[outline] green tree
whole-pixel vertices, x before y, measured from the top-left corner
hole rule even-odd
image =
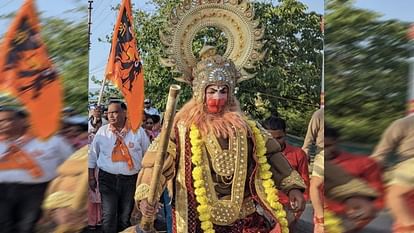
[[[243,110],[250,113],[256,119],[262,119],[277,110],[283,117],[287,119],[292,133],[302,136],[306,133],[307,124],[312,112],[318,107],[320,88],[322,39],[320,28],[320,16],[314,12],[306,13],[307,7],[299,1],[293,0],[281,0],[276,6],[269,3],[255,2],[256,16],[262,25],[266,26],[266,31],[264,39],[268,41],[265,46],[269,50],[263,62],[258,65],[256,78],[242,83],[237,94]],[[136,11],[134,17],[136,22],[138,46],[141,50],[141,55],[144,62],[144,70],[146,82],[145,90],[147,97],[152,99],[156,107],[164,110],[169,85],[176,83],[170,70],[161,66],[159,62],[159,56],[164,56],[158,32],[164,27],[171,9],[176,6],[179,1],[157,0],[153,2],[156,8],[155,12],[151,14],[140,10]],[[205,31],[208,35],[198,35],[192,45],[196,50],[205,42],[207,36],[212,43],[216,42],[218,47],[222,47],[226,40],[218,30],[206,29]],[[183,84],[183,91],[179,100],[179,106],[191,98],[191,88]]]
[[[86,11],[85,13],[85,17],[76,21],[72,21],[58,18],[59,17],[51,17],[42,19],[42,36],[44,39],[48,49],[49,54],[61,76],[64,89],[64,96],[65,106],[71,106],[75,108],[78,113],[87,114],[88,94],[88,69],[89,65],[88,60],[88,37]]]
[[[406,35],[408,24],[395,20],[383,20],[379,14],[371,11],[354,7],[354,1],[328,0],[326,6],[326,29],[325,48],[326,60],[325,64],[326,90],[326,121],[340,128],[345,140],[362,143],[371,143],[376,142],[383,131],[391,121],[402,116],[405,109],[407,79],[408,75],[408,65],[407,60],[409,53]]]
[[[122,94],[115,86],[110,83],[110,81],[106,81],[103,94],[102,97],[101,105],[104,105],[109,102],[109,99],[112,98],[123,99]],[[100,90],[102,87],[102,80],[99,80],[94,76],[91,77],[92,82],[98,85],[99,86],[99,90],[91,91],[90,89],[89,96],[89,103],[94,104],[96,104],[98,101]]]

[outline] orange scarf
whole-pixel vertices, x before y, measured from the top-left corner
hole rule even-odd
[[[21,169],[28,171],[32,177],[37,178],[43,176],[43,171],[41,167],[37,163],[28,153],[24,152],[21,148],[33,139],[32,137],[22,136],[16,142],[11,144],[2,159],[0,159],[0,170],[4,170]]]
[[[112,161],[115,162],[125,162],[127,163],[130,170],[132,170],[134,166],[129,150],[127,146],[124,141],[124,137],[126,136],[130,129],[128,123],[125,123],[125,125],[123,129],[122,129],[120,133],[116,128],[111,125],[109,126],[110,130],[114,133],[117,138],[115,145],[112,152]]]

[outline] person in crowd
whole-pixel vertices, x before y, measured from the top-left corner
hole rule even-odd
[[[7,106],[7,101],[6,104],[0,105],[0,212],[0,232],[8,233],[10,232],[29,233],[34,232],[36,223],[42,215],[42,210],[41,206],[44,199],[46,190],[48,185],[57,175],[57,167],[65,161],[73,152],[73,150],[69,143],[59,136],[52,136],[46,140],[41,140],[31,135],[28,119],[28,113],[20,107],[12,106]]]
[[[375,161],[367,156],[361,155],[355,155],[340,149],[338,144],[339,144],[340,137],[339,130],[325,124],[324,154],[327,161],[339,167],[352,176],[357,177],[365,182],[376,194],[375,200],[360,197],[362,198],[354,202],[357,206],[359,202],[362,205],[371,205],[372,208],[366,213],[356,211],[354,215],[350,214],[345,201],[340,201],[327,197],[325,199],[326,209],[340,216],[349,229],[356,231],[361,229],[375,218],[377,212],[383,208],[384,201],[383,197],[384,189],[381,177],[382,171],[381,169]],[[358,189],[358,186],[353,186],[350,182],[348,189]],[[342,191],[338,188],[339,196]],[[325,182],[327,182],[327,177],[325,173]],[[349,193],[349,190],[344,191]],[[323,184],[327,186],[330,184]],[[374,203],[372,205],[368,203]]]
[[[414,233],[414,213],[413,209],[414,203],[414,127],[414,113],[413,113],[405,117],[395,120],[384,132],[380,141],[376,147],[371,157],[377,161],[383,166],[388,158],[392,155],[393,151],[397,156],[397,163],[392,166],[387,174],[389,174],[389,179],[387,182],[387,186],[386,203],[392,214],[395,220],[394,227],[394,233]]]
[[[155,127],[155,125],[159,123],[160,119],[159,115],[150,115],[146,114],[145,122],[143,127],[144,127],[147,134],[150,139],[151,143],[159,134],[160,132],[159,128],[158,131]]]
[[[144,102],[144,110],[146,114],[151,115],[157,115],[159,116],[160,114],[158,110],[156,108],[152,107],[152,101],[149,99],[145,99]]]
[[[102,229],[104,233],[115,233],[121,231],[130,226],[130,219],[134,204],[134,196],[137,178],[137,173],[140,171],[142,158],[149,146],[150,142],[143,128],[139,128],[137,132],[133,132],[130,127],[127,118],[127,106],[122,101],[111,101],[108,106],[108,116],[109,124],[100,127],[94,138],[89,150],[89,185],[92,190],[96,190],[97,184],[94,170],[99,169],[98,182],[101,196],[103,217],[102,222]]]
[[[294,170],[298,171],[298,172],[304,181],[307,187],[304,194],[305,200],[309,200],[309,172],[307,155],[305,153],[302,149],[289,144],[286,139],[286,121],[280,117],[271,116],[264,121],[263,126],[281,146],[282,152]],[[284,206],[286,211],[291,231],[292,232],[295,227],[295,223],[301,216],[302,212],[295,212],[291,209],[288,197],[284,193],[279,193],[279,197],[281,202]]]
[[[312,145],[315,145],[316,147],[315,155],[319,153],[323,150],[324,146],[324,108],[321,108],[314,112],[308,125],[308,127],[303,146],[302,147],[303,151],[307,154],[308,158],[310,158],[310,152]]]

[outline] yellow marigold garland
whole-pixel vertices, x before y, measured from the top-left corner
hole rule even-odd
[[[330,211],[325,208],[324,211],[324,228],[327,233],[343,233],[344,231],[343,226],[342,228],[342,223],[341,219],[337,217],[334,213]]]
[[[281,226],[282,233],[289,233],[288,222],[286,218],[286,213],[282,205],[279,201],[278,194],[278,190],[276,189],[274,181],[272,179],[272,174],[270,171],[270,166],[267,161],[265,141],[260,131],[257,127],[255,121],[247,120],[248,123],[253,132],[256,144],[256,156],[258,160],[259,168],[259,175],[262,180],[262,184],[265,190],[266,195],[266,199],[269,204],[274,212],[274,214],[278,221]]]
[[[192,125],[190,133],[190,137],[192,156],[192,162],[195,166],[192,172],[192,176],[194,180],[194,184],[196,199],[199,205],[198,204],[197,210],[199,215],[199,219],[201,223],[201,227],[204,233],[214,233],[213,224],[210,220],[211,216],[210,210],[208,207],[208,200],[206,196],[206,190],[204,186],[205,182],[203,179],[202,161],[203,163],[202,155],[202,151],[201,147],[202,143],[200,133],[196,126]]]
[[[265,190],[267,200],[274,212],[274,214],[281,226],[282,233],[289,233],[288,222],[286,218],[286,214],[282,206],[278,200],[278,191],[275,187],[274,181],[272,179],[272,174],[270,171],[270,166],[267,161],[265,142],[261,134],[260,130],[256,127],[256,123],[253,121],[248,121],[248,123],[252,129],[256,140],[256,154],[259,165],[259,175],[262,180],[262,184]],[[214,233],[213,225],[211,221],[211,214],[207,202],[206,191],[204,187],[204,182],[202,174],[202,152],[201,148],[202,142],[200,133],[197,127],[193,125],[190,132],[190,137],[192,156],[192,162],[195,166],[192,172],[194,183],[196,199],[199,204],[197,208],[199,215],[199,219],[201,222],[201,227],[204,233]]]

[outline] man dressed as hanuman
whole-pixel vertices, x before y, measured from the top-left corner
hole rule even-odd
[[[288,194],[293,211],[303,211],[305,203],[303,196],[305,185],[299,174],[292,169],[282,154],[280,145],[258,124],[244,115],[234,94],[235,85],[241,76],[232,61],[216,54],[216,49],[212,47],[204,47],[200,54],[201,59],[193,70],[193,98],[185,104],[175,117],[173,130],[170,137],[167,159],[164,164],[159,190],[163,190],[169,180],[173,182],[173,201],[173,231],[178,233],[187,232],[288,232],[288,224],[283,207],[278,200],[278,190]],[[157,140],[150,147],[144,157],[137,184],[136,200],[143,215],[149,217],[156,215],[156,207],[149,204],[145,198],[151,178],[155,155],[158,149]]]

